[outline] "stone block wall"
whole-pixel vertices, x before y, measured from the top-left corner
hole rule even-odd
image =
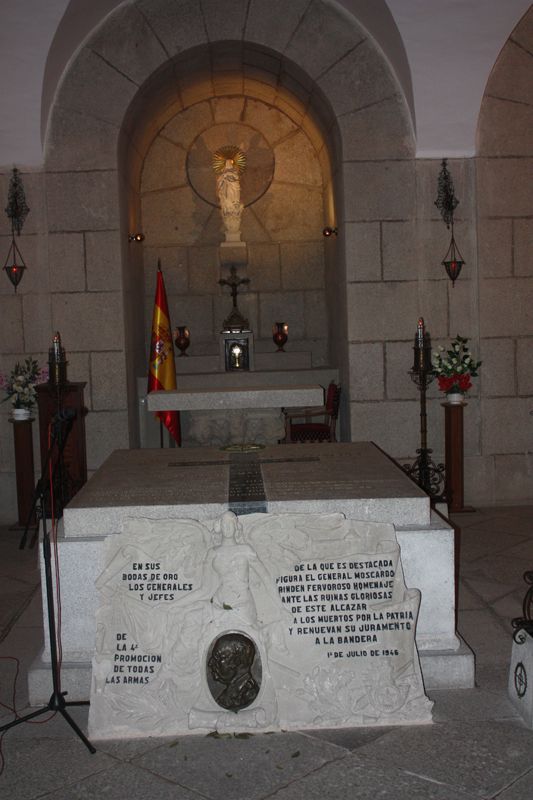
[[[478,124],[477,193],[477,222],[479,261],[479,326],[483,364],[481,411],[481,456],[468,466],[473,491],[488,501],[511,502],[518,498],[531,498],[533,481],[533,226],[533,85],[531,78],[533,59],[533,9],[530,9],[513,33],[498,58],[487,86]]]
[[[73,186],[67,183],[67,195],[73,187],[71,202],[78,205],[78,209],[68,209],[62,179],[44,172],[22,172],[22,179],[30,212],[17,243],[28,268],[15,294],[7,278],[0,282],[0,311],[3,335],[0,350],[0,372],[9,373],[15,364],[30,355],[36,358],[41,366],[46,365],[53,332],[59,329],[67,352],[69,380],[86,382],[85,403],[89,412],[86,420],[88,468],[93,472],[116,447],[124,447],[128,440],[128,426],[123,314],[121,297],[120,238],[118,230],[105,230],[93,214],[81,218],[85,193],[78,194],[79,176],[73,175]],[[16,517],[13,434],[9,421],[10,405],[8,401],[0,405],[0,520],[13,522]],[[3,213],[0,218],[0,247],[6,254],[10,244],[9,221]],[[0,175],[0,196],[7,198],[11,170],[5,168]],[[108,187],[109,176],[93,173],[87,177],[88,184]],[[36,478],[39,468],[38,423],[34,422]]]
[[[219,289],[221,227],[217,209],[190,190],[186,155],[194,139],[217,125],[247,124],[263,136],[275,155],[276,170],[267,191],[243,212],[243,239],[247,242],[249,289],[238,302],[256,332],[259,350],[271,349],[271,322],[282,319],[290,324],[290,347],[306,346],[315,362],[338,365],[343,387],[343,438],[371,439],[400,461],[412,458],[419,444],[418,392],[408,377],[417,318],[424,316],[435,346],[461,333],[485,362],[465,410],[466,500],[472,504],[532,500],[531,349],[533,336],[532,193],[533,127],[531,121],[532,11],[526,16],[505,47],[492,74],[480,115],[478,157],[449,161],[458,199],[455,236],[467,264],[453,289],[441,265],[450,237],[434,205],[440,161],[414,158],[415,135],[402,91],[380,51],[358,23],[324,0],[256,0],[232,3],[232,14],[226,14],[219,0],[134,0],[109,15],[71,61],[58,88],[48,125],[44,170],[22,174],[31,211],[19,243],[29,268],[16,295],[5,277],[0,281],[1,371],[28,353],[44,361],[53,330],[60,329],[69,358],[69,377],[87,382],[86,397],[89,470],[95,469],[113,449],[137,444],[135,379],[144,371],[158,256],[162,260],[173,325],[187,324],[192,330],[191,354],[213,354],[218,327],[230,308],[229,292]],[[0,494],[2,518],[12,521],[15,515],[12,433],[6,404],[0,406]],[[439,460],[444,450],[442,399],[433,385],[429,397],[429,443]],[[141,246],[128,245],[127,233],[142,226],[147,237]],[[8,219],[0,214],[0,247],[9,248]],[[11,166],[0,169],[0,196],[6,198]],[[320,232],[325,224],[338,227],[339,235],[324,241]]]
[[[418,318],[423,317],[435,348],[446,343],[458,333],[469,338],[473,351],[479,354],[477,296],[477,270],[474,166],[471,159],[458,159],[447,162],[460,203],[456,211],[455,235],[467,264],[453,289],[441,263],[449,246],[450,234],[435,205],[438,177],[441,167],[440,160],[408,160],[381,163],[376,171],[371,164],[355,164],[359,180],[370,190],[345,210],[352,217],[345,225],[346,251],[351,439],[372,439],[400,461],[409,461],[420,444],[419,394],[408,373],[413,363],[413,345]],[[433,383],[428,390],[428,445],[433,449],[435,460],[442,460],[444,453],[444,410],[440,407],[444,397]],[[479,454],[479,382],[470,394],[468,410],[465,414],[465,432],[469,453]]]

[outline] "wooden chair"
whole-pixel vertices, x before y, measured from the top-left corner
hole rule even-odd
[[[321,406],[302,408],[290,408],[284,409],[285,419],[285,436],[284,443],[336,442],[336,424],[338,416],[341,387],[331,382],[327,388],[325,405]]]

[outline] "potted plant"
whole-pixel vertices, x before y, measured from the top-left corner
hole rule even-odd
[[[6,396],[2,402],[10,399],[13,407],[11,416],[16,420],[21,420],[29,418],[36,399],[35,385],[46,380],[46,371],[40,369],[35,359],[29,357],[22,363],[17,362],[9,375],[0,377],[0,387],[5,390]]]
[[[439,389],[446,394],[448,402],[454,404],[463,402],[464,395],[472,386],[471,377],[477,377],[479,368],[482,362],[474,360],[467,346],[469,340],[458,335],[450,344],[449,349],[439,346],[438,351],[433,357],[433,374],[437,377]]]

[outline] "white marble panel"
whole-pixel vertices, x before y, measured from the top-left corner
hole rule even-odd
[[[239,517],[229,511],[214,521],[130,519],[120,537],[111,537],[106,544],[104,569],[96,580],[100,601],[96,617],[96,651],[93,661],[89,726],[91,738],[151,736],[208,731],[265,731],[309,728],[430,723],[432,704],[425,695],[414,638],[421,593],[406,588],[393,525],[346,520],[343,515],[286,515],[256,514]]]

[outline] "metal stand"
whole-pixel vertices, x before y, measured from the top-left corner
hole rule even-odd
[[[51,546],[45,510],[47,488],[52,491],[47,475],[47,471],[51,458],[51,454],[58,434],[56,430],[47,454],[42,473],[35,490],[35,498],[30,515],[36,507],[43,524],[43,553],[45,568],[45,581],[49,635],[50,644],[53,691],[48,704],[41,708],[0,727],[0,733],[24,722],[28,721],[48,712],[59,712],[75,732],[92,754],[97,751],[65,709],[70,706],[89,705],[88,701],[65,702],[66,692],[61,692],[60,681],[60,669],[58,659],[57,635],[55,617],[51,560]],[[64,449],[72,423],[72,417],[67,423],[61,439],[61,451]],[[19,548],[24,549],[27,533],[26,529]],[[61,419],[55,422],[58,429],[65,421]]]
[[[434,500],[443,500],[444,477],[445,469],[444,464],[435,464],[431,458],[432,450],[427,447],[427,421],[426,398],[427,388],[433,380],[433,375],[431,363],[431,347],[429,335],[425,332],[423,318],[419,319],[414,349],[414,366],[409,372],[410,377],[419,389],[420,405],[420,448],[416,451],[418,456],[412,465],[403,465],[404,471]]]

